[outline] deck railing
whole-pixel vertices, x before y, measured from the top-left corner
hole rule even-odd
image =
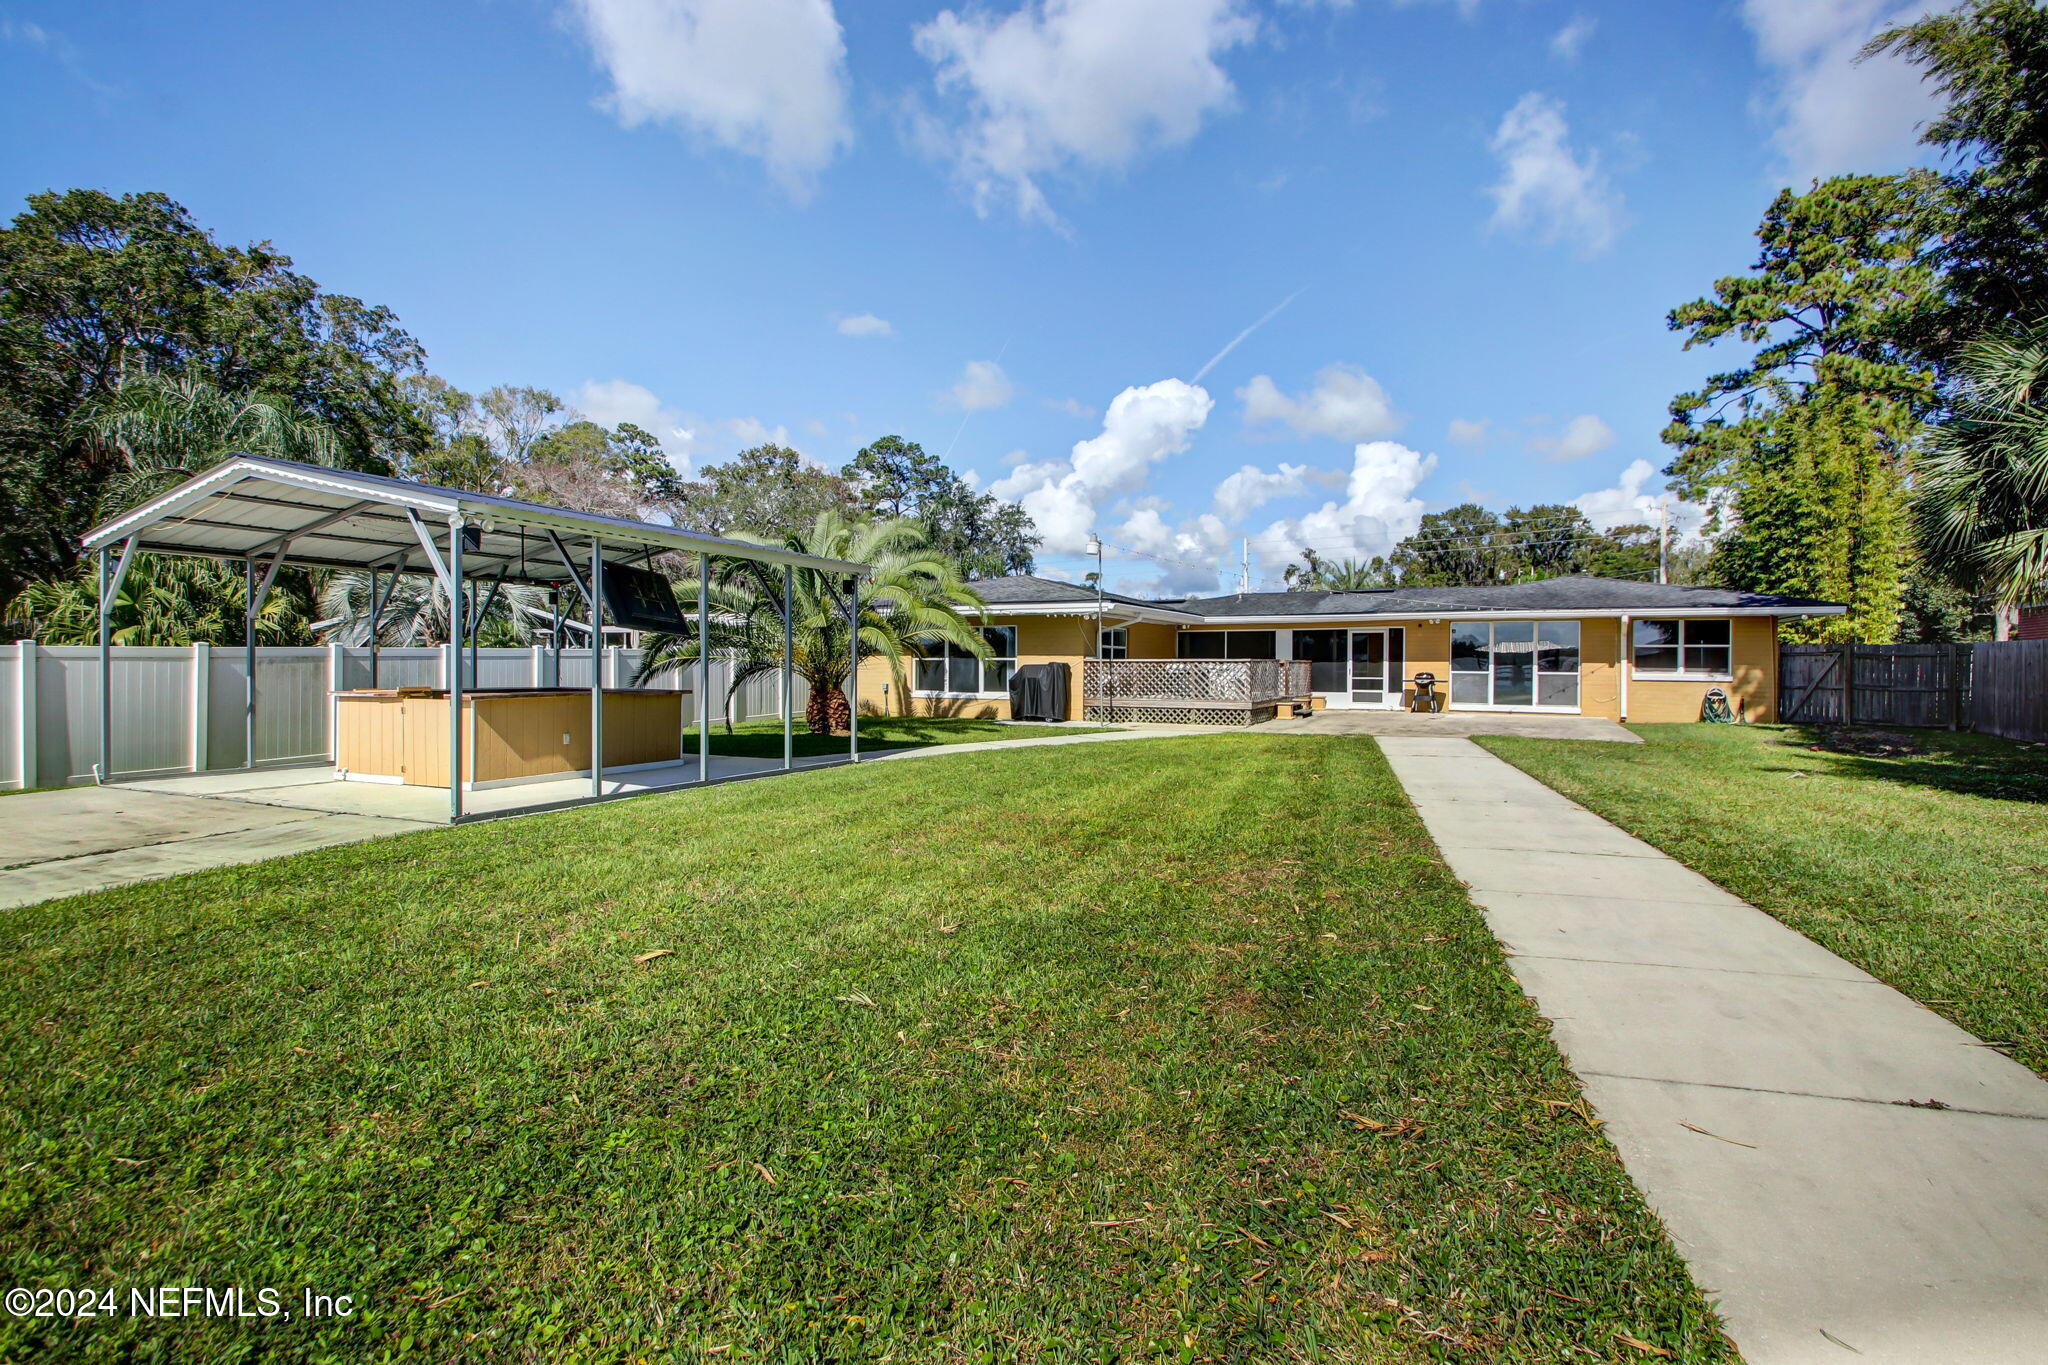
[[[1083,692],[1085,705],[1111,707],[1172,707],[1196,709],[1247,710],[1270,707],[1310,696],[1310,664],[1279,660],[1087,660],[1083,661]]]

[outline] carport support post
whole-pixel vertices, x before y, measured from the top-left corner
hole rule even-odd
[[[849,746],[850,760],[857,763],[859,759],[858,734],[858,670],[860,663],[858,640],[860,621],[859,577],[855,574],[848,579],[849,643],[850,664],[847,691],[849,711]]]
[[[379,664],[378,631],[380,610],[379,583],[378,571],[373,567],[370,571],[370,598],[371,612],[369,636],[370,690],[376,690],[378,686]]]
[[[103,783],[112,778],[111,745],[111,693],[112,689],[111,622],[111,568],[108,548],[104,547],[98,553],[98,639],[100,687],[99,726],[99,762],[96,766],[96,780]],[[25,773],[23,788],[33,786],[34,782]]]
[[[463,518],[458,514],[449,518],[448,584],[450,635],[448,655],[449,663],[447,686],[450,729],[449,733],[450,821],[457,824],[463,817],[463,740],[462,703],[463,697],[462,656],[465,628],[462,587]]]
[[[709,614],[708,587],[710,571],[709,553],[699,553],[699,584],[697,608],[697,640],[699,649],[697,698],[699,783],[707,783],[710,779],[709,709],[710,703],[710,654],[708,636]]]
[[[783,570],[783,650],[782,673],[783,766],[785,772],[793,767],[793,566],[785,564]]]
[[[603,570],[602,543],[594,537],[592,541],[589,596],[591,639],[591,731],[592,797],[602,796],[603,760],[603,654],[602,639],[603,603]]]
[[[244,559],[245,575],[244,713],[245,769],[253,769],[255,765],[256,705],[255,675],[257,663],[255,629],[257,604],[255,562],[253,556]]]

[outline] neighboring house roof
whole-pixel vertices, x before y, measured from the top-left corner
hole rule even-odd
[[[1602,615],[1689,611],[1762,615],[1840,614],[1842,605],[1793,596],[1653,583],[1579,575],[1513,584],[1351,591],[1322,590],[1248,593],[1198,598],[1150,601],[1106,593],[1105,600],[1212,622],[1324,617],[1423,616],[1584,613]],[[973,586],[993,608],[1016,607],[1043,609],[1061,604],[1093,606],[1093,589],[1028,575],[974,582]]]
[[[1097,590],[1083,585],[1030,575],[1013,575],[974,581],[968,585],[992,608],[1022,607],[1027,608],[1055,608],[1068,606],[1093,610],[1098,600]],[[1173,605],[1106,591],[1099,595],[1104,603],[1154,612],[1181,614]]]

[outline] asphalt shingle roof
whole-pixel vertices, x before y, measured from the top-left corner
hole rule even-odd
[[[1097,599],[1095,589],[1081,585],[1029,575],[1014,575],[973,581],[970,585],[990,606],[1062,604],[1093,605]],[[1105,601],[1134,606],[1163,607],[1170,610],[1179,609],[1173,606],[1106,591],[1102,595]]]
[[[1587,576],[1567,576],[1531,582],[1471,587],[1407,588],[1358,592],[1306,591],[1252,593],[1180,600],[1169,604],[1175,609],[1211,618],[1304,615],[1361,616],[1493,611],[1638,611],[1749,608],[1781,608],[1788,611],[1837,605],[1806,598],[1726,589],[1661,584]]]

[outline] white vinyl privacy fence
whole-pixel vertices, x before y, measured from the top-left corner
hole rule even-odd
[[[125,777],[245,767],[245,650],[200,644],[187,647],[115,647],[112,651],[112,774]],[[100,664],[96,647],[51,647],[24,642],[0,647],[0,789],[91,782],[99,756]],[[371,654],[367,647],[258,648],[255,675],[255,763],[264,766],[332,761],[333,691],[372,687]],[[592,651],[572,648],[555,652],[539,648],[481,649],[462,658],[465,688],[589,687]],[[379,649],[374,686],[446,686],[449,650],[445,647]],[[780,673],[749,680],[734,698],[729,717],[736,722],[781,715]],[[606,687],[630,687],[641,663],[639,651],[614,647],[603,650]],[[684,724],[695,724],[695,668],[651,679],[650,688],[684,692]],[[727,691],[730,664],[714,658],[710,680],[714,722]],[[800,718],[808,691],[798,678],[792,705]]]

